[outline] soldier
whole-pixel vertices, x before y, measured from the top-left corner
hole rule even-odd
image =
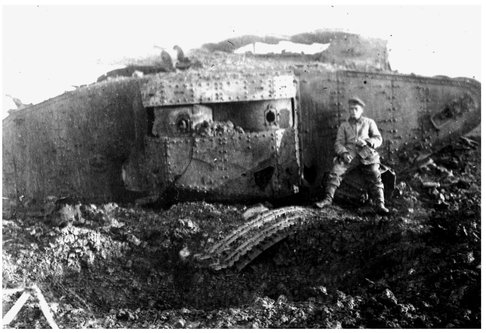
[[[340,185],[342,177],[347,171],[362,165],[363,172],[363,176],[366,176],[370,191],[377,204],[375,210],[381,214],[385,214],[390,211],[384,206],[384,187],[381,178],[381,174],[379,170],[380,156],[376,150],[382,143],[382,138],[380,133],[374,120],[362,116],[365,104],[359,97],[353,97],[348,100],[350,117],[347,121],[341,124],[338,130],[334,148],[337,156],[334,160],[334,163],[327,182],[325,190],[325,198],[321,201],[314,203],[319,208],[323,208],[332,204],[335,191]]]

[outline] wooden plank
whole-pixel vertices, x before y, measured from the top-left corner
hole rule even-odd
[[[15,318],[17,314],[24,305],[30,296],[30,292],[26,291],[25,291],[17,301],[2,319],[2,323],[4,327],[5,326],[9,325],[11,321]]]

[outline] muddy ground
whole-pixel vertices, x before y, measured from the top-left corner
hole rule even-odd
[[[376,216],[366,209],[341,204],[320,212],[297,232],[271,248],[240,272],[234,270],[212,271],[194,258],[244,222],[243,215],[248,206],[195,202],[179,203],[166,210],[133,206],[81,204],[65,205],[62,210],[45,217],[19,216],[2,221],[2,289],[23,287],[35,283],[42,291],[50,306],[57,325],[64,328],[480,328],[480,254],[480,147],[465,141],[448,147],[432,156],[431,162],[412,173],[399,177],[393,199],[388,204],[392,212],[387,216]],[[39,328],[50,327],[32,296],[8,328]],[[22,292],[3,296],[3,315],[15,302]]]

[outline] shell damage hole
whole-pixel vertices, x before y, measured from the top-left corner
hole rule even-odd
[[[254,173],[254,177],[256,185],[263,191],[267,186],[270,182],[274,173],[274,167],[268,167]]]

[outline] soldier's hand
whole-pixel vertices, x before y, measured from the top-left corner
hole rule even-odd
[[[346,164],[349,164],[352,160],[352,156],[348,153],[343,153],[341,157],[343,162]]]
[[[357,146],[359,147],[363,147],[367,145],[367,142],[366,141],[362,139],[358,139],[356,143]]]

